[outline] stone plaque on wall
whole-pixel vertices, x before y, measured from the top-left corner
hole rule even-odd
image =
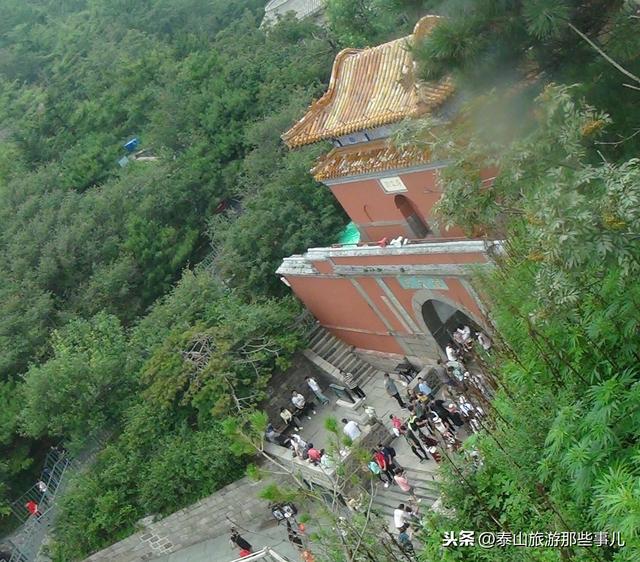
[[[392,177],[382,178],[379,181],[383,188],[387,193],[391,193],[406,192],[407,189],[401,178],[397,176]]]
[[[420,289],[443,290],[448,290],[448,287],[445,281],[441,277],[425,276],[398,276],[397,279],[401,286],[406,289]]]

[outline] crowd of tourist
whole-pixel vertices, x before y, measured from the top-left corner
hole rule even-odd
[[[421,463],[430,459],[440,464],[444,450],[458,450],[464,436],[479,429],[484,412],[476,397],[480,394],[489,399],[491,394],[481,375],[467,370],[465,363],[476,342],[486,352],[491,351],[492,341],[482,332],[474,332],[467,326],[460,325],[453,333],[445,349],[446,360],[441,359],[423,376],[414,377],[409,368],[400,373],[404,379],[396,380],[388,373],[384,373],[384,388],[387,395],[394,400],[401,411],[389,414],[391,429],[395,438],[403,439]],[[287,428],[293,431],[288,435],[278,432],[269,423],[266,434],[267,440],[289,448],[293,457],[326,470],[335,467],[335,461],[325,449],[306,441],[301,435],[304,419],[311,420],[316,413],[316,400],[321,407],[331,403],[318,382],[309,375],[305,380],[309,390],[308,395],[316,399],[307,398],[296,389],[291,389],[290,403],[280,408],[280,417]],[[412,528],[419,520],[418,512],[420,501],[406,471],[399,462],[394,447],[380,442],[371,452],[365,468],[386,488],[393,486],[407,494],[407,503],[399,505],[394,512],[394,523],[398,532],[397,542],[408,555],[414,554],[411,540]],[[357,441],[363,432],[357,421],[342,418],[342,433],[348,438],[347,443]],[[339,371],[343,384],[358,399],[366,399],[366,394],[358,385],[352,372]],[[358,509],[359,503],[352,498],[348,502],[352,509]]]

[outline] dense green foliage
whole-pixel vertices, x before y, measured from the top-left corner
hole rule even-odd
[[[491,429],[466,445],[479,451],[482,466],[463,456],[445,470],[445,502],[456,510],[454,518],[434,517],[423,559],[523,561],[523,549],[441,549],[442,531],[468,529],[515,532],[580,531],[620,531],[628,546],[621,549],[542,548],[526,550],[526,560],[637,560],[640,555],[640,493],[638,489],[639,379],[638,317],[640,246],[640,162],[624,156],[637,153],[638,91],[623,84],[637,85],[639,45],[629,32],[634,13],[629,4],[572,2],[544,3],[533,1],[518,3],[470,2],[463,7],[446,4],[449,16],[416,51],[426,75],[433,78],[452,71],[462,88],[473,86],[476,96],[447,128],[434,117],[407,125],[397,141],[430,145],[436,157],[452,161],[442,176],[446,191],[438,207],[442,222],[462,224],[471,232],[496,233],[507,239],[495,272],[481,276],[478,283],[491,310],[499,346],[486,369],[501,382]],[[521,82],[525,69],[535,69],[538,79],[527,84]],[[543,88],[549,79],[578,86]],[[574,30],[588,32],[600,52]],[[602,51],[613,58],[627,74],[603,57]],[[502,82],[502,91],[492,89]]]
[[[3,0],[0,27],[0,382],[0,506],[32,485],[50,441],[63,439],[80,447],[91,437],[113,436],[95,468],[76,487],[61,521],[72,521],[79,535],[61,537],[61,553],[69,561],[129,530],[136,518],[151,511],[166,512],[224,484],[238,475],[237,466],[221,471],[201,446],[204,439],[212,450],[224,450],[226,443],[215,429],[215,420],[234,407],[230,389],[250,402],[258,399],[272,371],[284,366],[300,341],[293,319],[299,312],[292,300],[270,300],[285,293],[274,272],[283,256],[332,240],[346,221],[332,197],[308,176],[315,152],[288,153],[278,137],[324,86],[335,51],[327,33],[312,24],[287,19],[268,32],[259,29],[264,1],[149,0],[132,5],[120,1],[74,0],[22,2]],[[141,436],[140,451],[130,444],[143,401],[157,405],[158,432]],[[214,350],[207,369],[195,376],[182,353],[198,338],[206,339]],[[117,163],[125,154],[122,144],[135,135],[155,159]],[[192,467],[181,474],[171,472],[167,448],[181,460],[197,449]],[[148,483],[164,478],[166,494],[158,496],[150,483],[131,496],[141,465]],[[194,277],[187,268],[213,252],[219,257]],[[210,269],[227,282],[224,289],[211,276]],[[81,500],[88,509],[74,509]]]
[[[288,358],[301,342],[293,327],[298,307],[291,301],[266,301],[249,305],[223,290],[206,272],[194,275],[187,273],[174,291],[154,307],[132,331],[123,351],[128,355],[127,370],[136,375],[140,388],[128,401],[133,404],[124,410],[127,401],[121,400],[121,432],[98,456],[98,460],[89,472],[77,478],[61,506],[62,512],[57,528],[56,556],[63,560],[77,559],[131,532],[139,517],[153,513],[166,514],[184,506],[234,480],[241,474],[242,460],[228,455],[230,443],[222,434],[216,419],[230,409],[231,395],[252,402],[260,399],[262,388],[276,367],[286,368]],[[212,343],[211,355],[202,368],[184,356],[204,337]],[[71,401],[77,389],[66,387],[66,399]],[[127,371],[123,369],[122,377],[127,380]],[[74,413],[66,406],[63,411]]]
[[[431,117],[405,124],[396,142],[429,146],[435,159],[452,163],[442,172],[444,195],[438,206],[441,224],[462,224],[468,231],[506,239],[494,272],[479,274],[478,285],[492,314],[496,344],[493,357],[481,359],[487,373],[500,383],[490,427],[465,445],[482,460],[462,454],[443,467],[445,505],[453,509],[449,516],[433,515],[422,537],[426,544],[422,560],[546,561],[569,560],[636,560],[640,557],[639,414],[640,375],[638,368],[640,233],[640,163],[636,158],[638,147],[640,53],[636,2],[538,1],[454,1],[423,3],[431,11],[446,17],[414,50],[424,79],[453,75],[460,92],[461,110],[452,124]],[[620,531],[626,548],[537,548],[441,548],[443,532],[462,529],[505,532]],[[369,24],[362,39],[356,17],[380,13],[381,1],[332,2],[344,35],[363,43],[379,39],[381,30]],[[549,81],[568,85],[544,88]]]
[[[229,455],[230,441],[222,433],[219,421],[227,413],[236,409],[233,397],[248,405],[261,399],[265,383],[276,368],[286,368],[291,354],[300,344],[300,336],[294,327],[298,309],[291,299],[269,300],[249,305],[224,290],[207,273],[185,274],[175,290],[154,306],[146,317],[135,326],[124,345],[129,372],[135,373],[140,388],[128,401],[132,404],[121,413],[122,430],[100,454],[89,472],[76,479],[61,505],[62,513],[57,526],[56,556],[63,561],[77,559],[130,533],[138,519],[148,514],[167,514],[192,502],[234,480],[242,473],[244,458]],[[198,342],[208,342],[210,349],[195,346]],[[193,350],[203,355],[186,355]]]
[[[461,457],[459,469],[450,471],[444,495],[457,517],[434,522],[440,531],[463,528],[514,532],[559,531],[621,531],[628,546],[622,550],[599,549],[598,560],[636,560],[640,551],[638,495],[638,382],[638,284],[640,216],[640,162],[632,160],[617,164],[591,158],[595,141],[606,134],[607,116],[573,100],[572,89],[548,87],[536,102],[535,128],[507,146],[489,142],[486,129],[469,136],[468,122],[460,127],[472,141],[451,153],[451,134],[460,140],[461,130],[437,131],[430,138],[442,136],[433,146],[437,152],[445,143],[456,164],[444,176],[449,188],[439,207],[447,218],[485,227],[501,216],[508,234],[504,253],[495,271],[480,278],[480,285],[491,308],[499,345],[488,369],[501,381],[503,388],[495,401],[495,427],[466,445],[477,448],[484,463],[479,469]],[[592,559],[585,549],[536,549],[527,555],[530,560]],[[490,191],[483,188],[475,174],[461,171],[469,161],[483,162],[499,171]],[[469,553],[469,560],[521,560],[521,549],[476,550]],[[435,533],[426,552],[441,552]],[[453,552],[446,559],[458,559]]]
[[[639,47],[634,2],[539,1],[328,0],[329,30],[287,19],[268,32],[259,29],[261,0],[150,0],[136,3],[99,0],[1,0],[0,56],[0,515],[8,498],[32,484],[39,457],[52,440],[65,439],[80,448],[92,437],[110,440],[92,467],[77,479],[64,500],[57,528],[56,557],[66,561],[77,559],[131,532],[140,516],[172,512],[238,477],[247,458],[229,456],[233,443],[221,420],[240,405],[258,402],[271,373],[285,367],[302,340],[296,321],[299,310],[273,273],[282,257],[331,240],[345,221],[328,190],[320,189],[306,173],[319,149],[286,152],[278,137],[324,87],[337,47],[370,45],[410,32],[418,15],[430,11],[447,17],[415,50],[424,78],[453,74],[463,98],[476,97],[446,131],[431,118],[410,124],[399,139],[431,145],[435,157],[452,161],[442,176],[447,189],[439,207],[441,220],[489,233],[498,226],[507,241],[496,270],[480,282],[492,311],[498,346],[487,368],[501,383],[492,429],[473,442],[483,461],[478,469],[462,455],[445,478],[445,497],[455,516],[434,518],[423,559],[522,561],[522,550],[441,551],[439,531],[464,528],[509,531],[596,530],[623,531],[628,549],[597,551],[598,560],[637,561],[640,541],[638,346],[640,165],[627,155],[637,154]],[[118,167],[123,143],[134,135],[158,158]],[[583,550],[528,550],[528,560],[589,559]],[[195,273],[187,268],[212,252],[215,277],[205,267]],[[579,34],[585,33],[627,71],[619,70]],[[489,190],[478,170],[498,170]],[[542,89],[548,80],[577,86]]]

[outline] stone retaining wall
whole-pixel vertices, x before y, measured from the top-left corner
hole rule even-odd
[[[149,560],[162,555],[178,551],[188,546],[228,533],[229,528],[235,523],[242,525],[251,522],[254,526],[257,521],[262,519],[266,521],[273,519],[265,501],[258,499],[257,495],[264,486],[264,482],[257,483],[244,478],[223,488],[214,494],[190,506],[172,514],[156,522],[141,522],[144,526],[143,530],[87,558],[84,562],[129,562]]]

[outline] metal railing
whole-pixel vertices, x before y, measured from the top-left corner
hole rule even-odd
[[[72,461],[67,452],[60,448],[53,448],[46,456],[40,480],[18,499],[11,504],[12,512],[23,524],[18,534],[9,541],[12,548],[12,553],[8,562],[34,562],[39,553],[46,535],[53,521],[54,513],[53,509],[56,498],[64,483],[66,473]]]
[[[396,237],[402,239],[402,243],[396,246],[410,246],[420,244],[456,242],[461,242],[479,239],[462,236],[454,237],[431,236],[424,238],[420,238],[412,239],[400,236]],[[355,247],[359,248],[372,247],[395,247],[389,243],[394,239],[387,237],[377,241],[363,241],[353,244],[343,244],[339,243],[331,244],[330,248],[350,248]]]

